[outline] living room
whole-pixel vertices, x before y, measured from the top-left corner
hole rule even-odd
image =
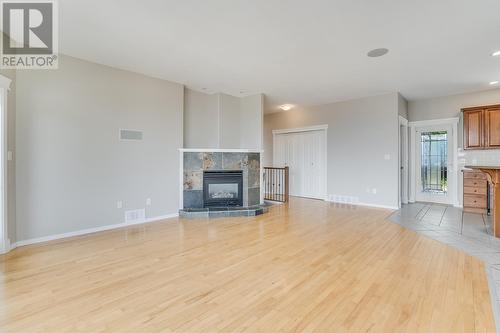
[[[500,324],[500,193],[500,117],[500,25],[497,16],[500,3],[485,0],[467,2],[269,1],[147,1],[143,3],[93,0],[21,2],[1,1],[3,34],[0,71],[1,145],[1,265],[0,326],[1,332],[236,332],[289,332],[496,331]]]

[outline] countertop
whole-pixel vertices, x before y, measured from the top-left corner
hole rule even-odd
[[[487,166],[483,165],[466,165],[463,167],[470,169],[485,169],[500,170],[500,165],[491,165]]]

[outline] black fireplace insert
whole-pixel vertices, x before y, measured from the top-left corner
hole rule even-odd
[[[219,208],[228,207],[243,206],[243,172],[240,170],[206,170],[203,174],[203,202],[205,208],[210,207]]]

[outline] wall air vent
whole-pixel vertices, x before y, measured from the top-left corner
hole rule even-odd
[[[121,129],[119,131],[119,139],[123,141],[142,141],[143,139],[143,132],[139,130]]]

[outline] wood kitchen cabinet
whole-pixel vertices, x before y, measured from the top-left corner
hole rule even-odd
[[[468,108],[462,109],[463,113],[463,139],[464,149],[500,149],[500,105],[494,105],[492,106],[487,106]]]
[[[486,175],[480,171],[476,170],[463,170],[463,211],[466,212],[473,213],[486,214],[488,206],[488,187]]]
[[[487,109],[484,111],[485,127],[485,144],[487,148],[500,148],[500,107],[493,108]]]

